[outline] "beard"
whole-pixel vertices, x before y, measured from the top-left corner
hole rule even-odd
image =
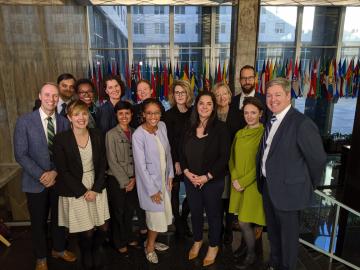
[[[248,94],[252,92],[253,91],[255,87],[255,83],[251,84],[247,84],[241,85],[242,91],[244,94]]]

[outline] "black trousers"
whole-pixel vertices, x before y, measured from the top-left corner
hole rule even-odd
[[[270,243],[270,264],[277,269],[286,270],[295,270],[296,268],[298,252],[299,226],[299,221],[300,211],[283,211],[275,208],[269,196],[268,187],[265,181],[263,189],[263,201],[266,219],[268,235]]]
[[[199,241],[203,239],[204,209],[208,220],[209,230],[209,243],[211,247],[219,246],[221,243],[222,215],[222,201],[221,196],[223,192],[224,186],[224,181],[214,179],[204,185],[201,189],[195,188],[191,182],[187,179],[184,180],[186,192],[190,209],[193,232],[194,237],[194,241]]]
[[[129,192],[126,192],[125,189],[121,189],[117,181],[114,177],[109,175],[108,178],[108,189],[109,201],[112,215],[111,220],[112,239],[115,247],[117,249],[125,247],[127,244],[135,239],[133,232],[132,219],[134,211],[137,205],[136,202],[137,199],[136,188]]]
[[[45,188],[42,192],[38,193],[26,193],[28,210],[29,210],[31,224],[32,238],[36,259],[41,259],[47,257],[47,221],[49,214],[49,210],[51,210],[51,219],[50,223],[51,229],[51,234],[53,249],[57,251],[61,252],[65,250],[66,242],[65,227],[58,227],[58,196],[54,188],[50,187],[51,188]]]

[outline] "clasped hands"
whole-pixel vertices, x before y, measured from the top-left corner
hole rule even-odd
[[[204,184],[208,182],[208,177],[207,179],[206,175],[201,175],[199,176],[190,172],[189,170],[185,170],[184,173],[185,175],[194,186],[194,187],[198,187],[201,188]]]
[[[234,179],[232,182],[232,184],[235,190],[239,192],[240,192],[244,191],[245,187],[244,189],[239,183],[237,179]]]
[[[57,172],[53,170],[51,171],[47,171],[42,174],[39,180],[46,188],[48,188],[54,185],[56,181],[55,182],[56,175],[57,177]]]

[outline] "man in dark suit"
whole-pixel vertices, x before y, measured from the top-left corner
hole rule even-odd
[[[65,118],[56,113],[56,108],[59,98],[59,90],[57,84],[53,83],[45,83],[40,90],[39,97],[41,101],[41,107],[33,112],[23,115],[17,120],[14,133],[14,151],[16,161],[20,164],[23,169],[22,178],[22,189],[26,194],[31,223],[31,228],[35,255],[37,259],[35,270],[47,270],[47,241],[46,236],[47,232],[46,228],[49,211],[51,208],[51,229],[53,248],[52,253],[52,257],[61,258],[66,261],[75,261],[76,257],[70,252],[65,249],[65,229],[58,226],[58,197],[53,187],[57,173],[52,160],[53,140],[56,133],[69,129],[69,123]]]
[[[233,97],[230,106],[228,114],[230,115],[230,119],[236,119],[236,121],[232,121],[230,128],[231,138],[233,138],[238,130],[244,128],[246,125],[243,112],[243,102],[246,97],[257,97],[263,104],[265,109],[266,105],[265,96],[260,94],[256,92],[255,85],[255,71],[254,66],[246,65],[241,68],[240,73],[240,81],[242,92],[239,94]],[[260,121],[265,122],[267,118],[267,110],[266,108]]]
[[[258,189],[262,193],[271,252],[269,264],[266,269],[296,270],[296,266],[298,251],[299,223],[299,216],[300,210],[304,209],[311,200],[314,189],[321,179],[326,161],[326,154],[323,148],[322,141],[317,127],[310,119],[291,107],[290,82],[283,78],[278,78],[266,83],[266,102],[269,109],[273,114],[267,124],[260,146],[257,158],[257,177]]]

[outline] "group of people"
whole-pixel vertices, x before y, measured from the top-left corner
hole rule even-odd
[[[239,222],[246,255],[235,267],[244,270],[255,263],[255,232],[258,227],[267,226],[271,249],[270,260],[267,269],[295,269],[299,229],[299,212],[310,200],[313,189],[320,180],[325,165],[326,157],[318,130],[312,121],[291,107],[290,83],[285,79],[277,78],[266,84],[266,95],[262,96],[255,92],[255,69],[247,64],[240,71],[241,94],[233,97],[229,86],[224,83],[217,83],[211,91],[200,92],[195,99],[188,81],[175,80],[169,93],[170,110],[166,111],[158,99],[152,98],[153,90],[149,81],[141,80],[137,83],[138,105],[122,100],[125,85],[114,75],[104,79],[105,91],[109,98],[100,108],[94,105],[95,87],[89,79],[76,79],[70,74],[61,74],[56,83],[45,83],[41,88],[33,111],[18,118],[14,134],[14,151],[16,160],[23,168],[23,189],[27,197],[36,261],[36,270],[47,270],[46,222],[51,208],[52,257],[71,262],[76,260],[76,256],[66,249],[66,231],[78,234],[83,269],[101,269],[104,264],[101,249],[110,226],[112,243],[121,256],[128,256],[128,248],[144,245],[146,259],[152,263],[158,263],[157,251],[166,251],[168,246],[156,240],[159,233],[166,232],[170,224],[174,223],[179,236],[192,236],[194,242],[188,253],[189,261],[197,258],[203,243],[204,211],[207,218],[209,243],[203,266],[213,265],[223,241],[227,244],[232,243],[232,227],[235,217]],[[141,244],[133,229],[134,212],[138,218],[139,233],[145,241]],[[179,190],[182,180],[185,186],[186,196],[180,211]],[[191,231],[186,220],[191,212]]]

